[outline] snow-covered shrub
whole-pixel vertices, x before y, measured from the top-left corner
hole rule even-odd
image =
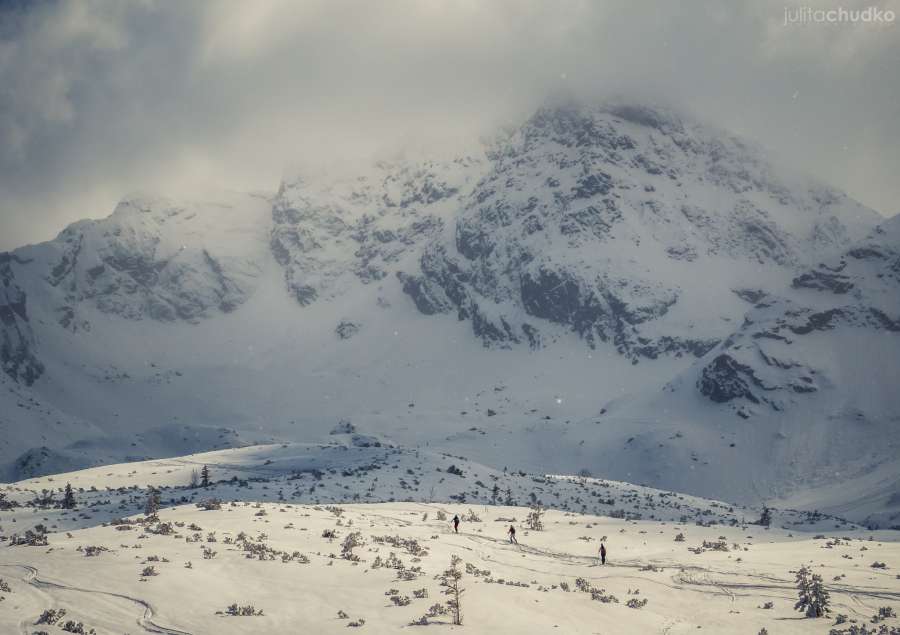
[[[263,609],[257,609],[252,605],[248,604],[248,605],[239,606],[236,602],[226,608],[225,614],[231,616],[263,616]]]
[[[536,504],[530,510],[526,519],[526,524],[529,529],[535,531],[543,531],[543,526],[542,517],[544,513],[544,509]]]
[[[221,510],[222,503],[219,499],[213,498],[200,500],[196,505],[197,508],[207,511]]]
[[[44,624],[53,625],[62,620],[66,613],[66,609],[62,608],[58,609],[50,609],[44,610],[35,623],[35,625]]]
[[[354,548],[362,546],[364,543],[361,532],[352,532],[346,536],[342,543],[341,550],[341,557],[348,560],[355,561],[359,561],[359,557],[352,552]]]
[[[10,538],[10,545],[15,546],[48,546],[48,542],[46,529],[42,524],[38,524],[32,529],[27,530],[23,535],[13,534]]]
[[[827,590],[820,575],[812,573],[806,566],[802,566],[796,575],[796,584],[799,598],[795,605],[795,609],[805,613],[807,617],[819,618],[829,612],[829,606],[830,598]]]
[[[160,508],[161,502],[160,494],[158,490],[150,486],[145,504],[144,514],[148,517],[155,517]]]
[[[447,608],[452,617],[453,625],[462,625],[461,598],[465,590],[461,587],[461,581],[463,574],[458,565],[463,561],[457,556],[453,554],[449,568],[444,571],[440,576],[440,582],[442,587],[444,587],[443,594],[449,597],[446,603]]]
[[[60,505],[64,509],[74,509],[76,506],[76,501],[73,489],[68,482],[65,487],[63,500]]]
[[[92,628],[86,631],[83,623],[69,620],[60,627],[63,631],[75,634],[76,635],[93,635],[97,632]]]

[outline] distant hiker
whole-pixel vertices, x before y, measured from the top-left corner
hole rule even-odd
[[[599,552],[600,556],[601,564],[605,566],[606,556],[606,551],[605,544],[601,543]]]
[[[458,515],[455,515],[452,521],[455,533],[458,533],[458,528],[460,521]]]
[[[515,527],[511,525],[508,531],[509,538],[509,542],[514,544],[518,544],[518,543],[516,539],[516,532]]]

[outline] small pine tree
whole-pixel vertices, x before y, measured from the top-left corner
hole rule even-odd
[[[508,506],[514,506],[515,504],[514,500],[512,497],[511,487],[507,487],[505,494],[506,496],[504,503]]]
[[[62,508],[67,509],[74,509],[76,506],[76,501],[74,493],[70,483],[67,483],[65,487],[63,500],[61,504]]]
[[[156,515],[160,508],[161,502],[159,491],[152,487],[150,487],[145,506],[145,515],[149,517]]]
[[[795,605],[795,609],[804,613],[808,617],[817,618],[825,616],[829,611],[830,596],[824,585],[822,577],[818,574],[814,574],[804,564],[796,574],[796,584],[799,598]]]
[[[537,531],[542,531],[543,529],[542,517],[544,510],[538,505],[534,505],[526,518],[526,523],[530,530]]]
[[[770,526],[772,518],[771,509],[764,505],[761,514],[760,518],[757,522],[758,525],[768,527]]]
[[[452,555],[450,567],[441,574],[440,578],[442,587],[444,587],[443,594],[449,596],[446,604],[451,616],[454,625],[462,625],[461,600],[464,590],[461,586],[462,571],[459,568],[459,564],[463,561],[458,556]]]
[[[201,480],[200,486],[205,488],[209,487],[210,483],[210,478],[209,469],[207,465],[204,465],[201,470],[200,476]]]
[[[496,505],[500,495],[500,489],[498,485],[494,484],[491,495],[491,504]]]

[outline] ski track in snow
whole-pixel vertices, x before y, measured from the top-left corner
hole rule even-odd
[[[661,586],[675,590],[727,596],[733,604],[737,596],[756,596],[795,600],[796,590],[793,581],[757,573],[724,571],[706,567],[649,559],[645,561],[629,560],[610,562],[603,566],[611,569],[638,568],[650,565],[662,568],[675,568],[680,570],[671,577],[672,584],[640,576],[615,575],[618,580],[634,579],[641,583]],[[834,606],[841,606],[861,617],[868,618],[874,612],[873,608],[862,601],[859,596],[881,600],[900,601],[900,593],[877,588],[857,587],[831,583],[828,587],[832,595],[844,595],[865,610],[858,610],[853,604],[834,601]],[[597,558],[537,548],[519,544],[516,551],[550,559],[554,562],[574,566],[593,563]],[[486,561],[493,561],[504,566],[543,575],[553,575],[554,571],[526,566],[493,558],[482,552],[475,552]],[[496,544],[502,551],[507,542],[500,539],[470,534],[459,534],[476,543],[482,541]],[[728,582],[712,578],[712,575],[750,578],[761,582]],[[582,576],[594,581],[603,580],[606,576]],[[761,595],[758,591],[769,591],[773,595]],[[663,632],[667,633],[675,624],[666,627]],[[746,591],[757,591],[751,594]]]
[[[142,608],[143,612],[136,620],[137,624],[148,633],[154,633],[162,635],[193,635],[190,632],[162,626],[153,621],[155,610],[149,602],[138,598],[119,593],[73,586],[40,578],[38,568],[29,565],[19,564],[0,564],[3,567],[24,570],[26,575],[21,579],[32,587],[42,592],[53,600],[53,594],[47,590],[57,589],[89,594],[102,595],[127,601]],[[25,618],[20,623],[22,635],[31,635],[36,617],[31,620]]]

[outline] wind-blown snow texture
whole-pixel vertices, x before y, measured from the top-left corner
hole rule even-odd
[[[779,497],[887,525],[896,524],[898,484],[896,398],[890,380],[898,375],[898,239],[895,221],[875,229],[881,217],[837,191],[771,163],[757,147],[665,110],[623,103],[544,107],[520,127],[463,156],[397,160],[288,177],[273,196],[224,193],[208,201],[175,201],[143,196],[129,197],[105,220],[76,222],[52,241],[0,255],[1,458],[10,479],[83,466],[275,440],[320,441],[340,419],[352,420],[364,433],[470,456],[484,464],[569,474],[579,471],[753,504]]]

